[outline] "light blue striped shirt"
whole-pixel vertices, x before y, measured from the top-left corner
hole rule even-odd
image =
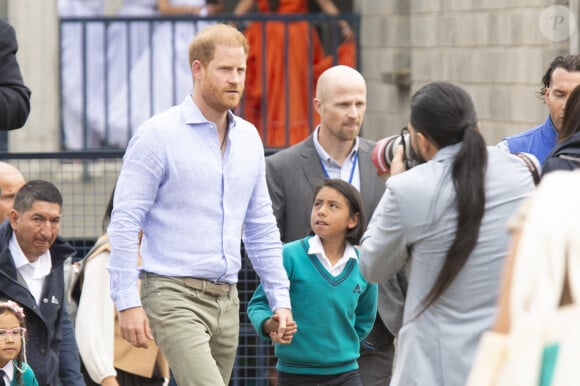
[[[272,310],[290,307],[288,278],[282,263],[280,238],[266,184],[264,149],[256,128],[248,122],[228,112],[230,126],[223,160],[215,124],[206,120],[189,95],[183,103],[151,118],[138,129],[128,145],[115,193],[114,208],[108,233],[112,248],[109,266],[112,296],[118,311],[141,305],[137,287],[139,272],[137,268],[138,234],[141,228],[144,232],[141,248],[142,270],[164,276],[201,278],[221,282],[236,283],[241,266],[240,245],[243,238],[245,248],[266,292]]]
[[[320,144],[318,140],[318,132],[321,126],[318,126],[313,134],[314,145],[321,162],[321,167],[323,167],[327,178],[337,178],[348,182],[360,191],[360,166],[358,163],[358,155],[359,137],[357,136],[352,150],[341,165],[328,154]]]

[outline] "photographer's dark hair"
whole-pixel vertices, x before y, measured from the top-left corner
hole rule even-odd
[[[353,245],[359,245],[366,228],[366,217],[362,203],[362,199],[358,190],[349,183],[340,179],[325,179],[317,186],[314,192],[314,199],[315,199],[320,190],[324,187],[328,187],[337,190],[346,200],[349,207],[349,215],[352,216],[358,213],[359,215],[359,220],[357,225],[346,233],[346,240]]]
[[[570,138],[575,133],[580,131],[580,86],[576,86],[572,92],[567,99],[564,111],[564,115],[563,119],[562,128],[558,133],[558,142],[564,141]]]
[[[479,132],[477,126],[477,118],[474,105],[468,93],[458,86],[443,82],[437,82],[426,85],[415,93],[411,100],[410,121],[415,130],[423,134],[440,148],[461,142],[461,147],[453,161],[452,176],[456,194],[456,207],[458,212],[457,229],[454,240],[446,254],[443,265],[432,288],[423,300],[422,312],[434,303],[451,284],[463,267],[477,243],[485,204],[485,173],[487,165],[487,151],[485,141]]]
[[[42,201],[51,203],[55,203],[62,207],[63,200],[61,194],[54,184],[44,180],[32,180],[25,184],[17,193],[15,197],[14,206],[13,206],[16,211],[23,213],[30,209],[35,201]]]
[[[580,55],[566,55],[564,56],[557,56],[550,64],[548,68],[542,78],[542,85],[541,89],[537,92],[538,98],[544,99],[546,89],[550,87],[552,75],[557,68],[561,68],[569,72],[573,72],[580,71]]]

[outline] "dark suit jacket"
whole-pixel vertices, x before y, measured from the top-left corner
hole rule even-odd
[[[80,361],[72,324],[68,315],[64,294],[64,282],[63,263],[66,258],[74,254],[75,250],[59,236],[50,249],[52,264],[51,270],[45,281],[42,293],[42,299],[38,305],[28,288],[19,281],[18,273],[9,249],[9,242],[13,233],[8,220],[0,224],[0,297],[10,299],[18,303],[24,308],[27,328],[26,351],[28,363],[32,368],[40,385],[56,386],[60,384],[68,386],[81,386],[85,385],[80,369]]]
[[[312,135],[303,141],[286,149],[280,151],[266,158],[266,173],[268,186],[274,212],[283,242],[288,242],[303,238],[310,233],[310,214],[313,201],[314,189],[325,177],[314,144]],[[359,138],[358,154],[359,158],[360,189],[367,218],[369,220],[385,189],[385,180],[377,175],[370,156],[375,143],[367,139]],[[405,286],[401,279],[395,276],[379,286],[379,314],[385,325],[393,335],[397,335],[402,319]]]
[[[0,18],[0,130],[10,130],[19,128],[23,126],[30,112],[30,90],[24,85],[18,64],[15,55],[17,51],[17,43],[14,29],[4,20]]]

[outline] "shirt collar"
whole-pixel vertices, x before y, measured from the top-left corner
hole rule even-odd
[[[36,279],[44,277],[49,274],[52,267],[51,257],[49,249],[47,252],[40,256],[37,262],[31,263],[25,255],[20,246],[16,238],[16,234],[13,233],[9,244],[9,248],[16,268],[20,271],[23,267],[27,266],[31,267],[34,271],[33,278]]]
[[[455,156],[459,151],[462,145],[462,142],[458,143],[443,147],[444,148],[439,149],[433,158],[432,161],[442,161],[447,159],[454,158]]]
[[[313,133],[313,139],[315,148],[318,155],[320,159],[326,162],[335,161],[330,156],[324,149],[318,140],[318,133],[320,128],[319,124]],[[347,158],[352,161],[353,157],[354,157],[358,150],[359,142],[359,137],[357,136],[353,147],[350,153]]]
[[[201,124],[209,122],[203,115],[199,108],[195,103],[192,98],[192,94],[188,94],[185,98],[181,106],[186,124]],[[230,127],[234,127],[236,123],[232,112],[229,109],[227,113]]]
[[[5,366],[2,369],[6,374],[9,379],[9,384],[11,384],[13,380],[14,374],[14,364],[12,360],[9,360]]]
[[[321,255],[326,257],[322,243],[318,235],[313,235],[309,240],[309,247],[308,254],[316,254]],[[347,240],[343,257],[352,258],[358,260],[356,252],[353,246]]]

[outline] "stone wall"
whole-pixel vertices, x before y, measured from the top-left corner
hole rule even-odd
[[[464,86],[473,96],[479,115],[483,132],[489,143],[494,143],[506,135],[517,132],[543,121],[548,111],[534,93],[540,88],[540,79],[547,65],[555,55],[576,51],[578,40],[577,32],[568,39],[559,42],[542,32],[540,18],[542,11],[554,4],[553,0],[353,0],[354,11],[361,14],[361,49],[362,71],[368,82],[368,107],[363,132],[366,137],[377,139],[397,132],[407,123],[409,99],[412,93],[425,83],[438,80],[452,81]],[[46,151],[58,150],[59,117],[58,112],[59,95],[58,86],[58,24],[56,14],[56,0],[0,0],[16,30],[20,46],[18,57],[26,83],[32,89],[32,111],[25,128],[9,134],[9,150],[13,152]],[[557,1],[578,17],[578,0]],[[120,0],[108,0],[108,10],[116,9]]]
[[[426,83],[434,81],[450,81],[464,86],[472,94],[479,115],[482,131],[488,143],[495,143],[505,136],[536,125],[545,119],[548,111],[536,94],[545,69],[554,56],[572,52],[570,41],[577,41],[577,32],[569,39],[555,42],[555,37],[543,32],[540,20],[541,13],[554,2],[543,0],[399,0],[388,1],[360,0],[355,4],[362,16],[363,24],[361,33],[363,72],[369,82],[369,100],[367,117],[364,129],[365,136],[376,139],[396,132],[407,122],[409,97],[413,92]],[[574,10],[575,1],[559,3]]]
[[[56,151],[59,147],[59,82],[58,25],[56,6],[56,0],[8,0],[8,19],[16,31],[19,47],[17,57],[25,83],[31,89],[31,112],[24,128],[8,133],[9,152]]]

